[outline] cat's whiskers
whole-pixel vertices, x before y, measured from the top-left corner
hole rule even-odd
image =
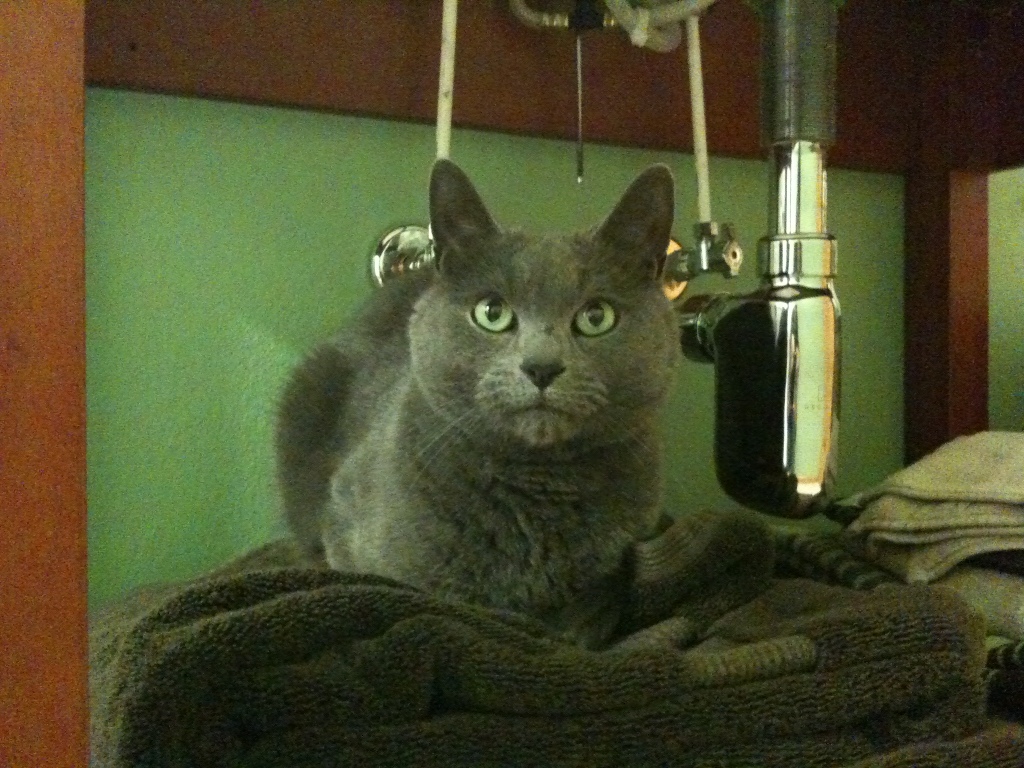
[[[636,461],[642,463],[647,463],[658,458],[658,451],[656,445],[652,445],[650,439],[644,439],[650,437],[648,430],[642,426],[628,423],[625,419],[617,417],[604,410],[601,414],[601,418],[605,423],[614,427],[621,437],[617,442],[627,449]]]
[[[415,483],[419,482],[430,467],[440,456],[462,436],[468,432],[472,433],[474,427],[483,422],[483,418],[474,408],[461,413],[451,420],[437,433],[430,436],[414,455],[413,464],[420,466],[415,477]]]
[[[450,419],[444,427],[435,433],[430,434],[422,445],[416,450],[415,459],[417,464],[430,454],[435,455],[447,445],[453,441],[458,434],[458,428],[463,422],[467,422],[475,418],[476,414],[472,410],[467,410]]]

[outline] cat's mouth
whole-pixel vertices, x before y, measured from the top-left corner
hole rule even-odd
[[[546,447],[567,440],[575,435],[578,429],[576,421],[568,414],[552,406],[548,403],[541,401],[512,414],[512,431],[526,443],[535,447]]]
[[[510,389],[506,387],[484,386],[478,395],[478,403],[482,410],[489,413],[494,427],[529,447],[538,448],[552,447],[576,438],[591,420],[600,403],[599,396],[587,397],[553,388],[542,390],[531,387]]]

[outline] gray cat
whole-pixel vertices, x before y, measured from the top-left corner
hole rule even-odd
[[[633,182],[606,221],[592,233],[540,238],[498,228],[468,178],[451,161],[437,161],[430,178],[430,215],[437,267],[388,282],[340,336],[316,348],[294,373],[283,396],[277,431],[278,474],[287,521],[308,555],[336,569],[379,574],[449,597],[530,614],[587,646],[601,645],[613,633],[630,545],[653,534],[660,517],[662,485],[659,411],[671,388],[680,353],[677,321],[659,282],[673,218],[673,183],[665,166],[650,167]]]

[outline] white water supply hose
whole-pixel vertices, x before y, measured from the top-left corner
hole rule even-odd
[[[694,15],[686,18],[688,63],[691,104],[693,143],[697,181],[699,222],[711,222],[710,182],[708,153],[706,131],[705,106],[698,16]]]
[[[649,8],[635,8],[626,0],[604,0],[607,8],[635,45],[662,52],[673,50],[678,45],[681,36],[679,21],[685,21],[686,31],[694,154],[697,179],[699,220],[703,222],[711,222],[710,187],[702,64],[700,48],[699,15],[717,0],[681,0]]]
[[[449,158],[450,152],[456,36],[457,16],[457,0],[443,0],[441,48],[436,125],[436,159]]]

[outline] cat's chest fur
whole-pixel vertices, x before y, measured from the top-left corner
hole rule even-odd
[[[398,385],[396,401],[376,420],[381,426],[355,447],[334,472],[327,529],[327,559],[333,567],[388,575],[437,593],[542,616],[583,596],[597,584],[614,580],[620,573],[626,548],[649,533],[657,519],[660,499],[657,472],[636,462],[628,447],[617,446],[569,457],[549,451],[518,456],[487,452],[460,434],[447,434],[431,418],[432,431],[416,423],[416,408],[401,404],[409,387],[405,381]]]

